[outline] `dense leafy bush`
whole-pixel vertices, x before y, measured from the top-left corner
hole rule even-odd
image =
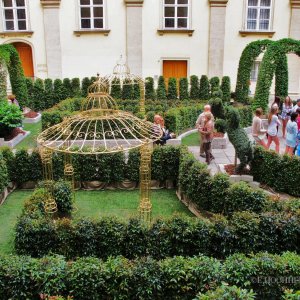
[[[43,99],[45,108],[47,109],[53,106],[54,103],[53,98],[54,98],[53,91],[53,83],[52,79],[48,79],[50,78],[46,79],[45,78],[44,85],[45,90]]]
[[[231,98],[231,88],[230,77],[228,76],[223,76],[221,86],[222,93],[223,95],[222,100],[225,102],[229,102]]]
[[[133,88],[131,80],[125,79],[123,83],[122,90],[122,98],[123,100],[128,99],[132,99]]]
[[[177,99],[177,80],[178,79],[170,77],[172,78],[169,78],[168,83],[168,88],[167,99],[171,100],[176,99]]]
[[[90,79],[87,77],[85,77],[82,79],[81,94],[82,97],[86,97],[88,92],[88,88],[91,84]]]
[[[163,100],[167,99],[167,94],[165,80],[163,76],[159,76],[158,83],[157,91],[156,92],[158,101],[159,100]]]
[[[23,119],[22,113],[19,107],[15,105],[9,105],[7,101],[0,101],[0,137],[2,138],[6,137],[11,133],[13,129],[22,125],[22,117]]]
[[[5,159],[4,159],[2,154],[0,151],[0,195],[6,187],[8,183],[9,176],[7,168]]]
[[[145,80],[145,99],[147,100],[151,99],[149,100],[154,100],[156,98],[154,86],[154,79],[151,77],[146,77]]]
[[[226,120],[222,119],[217,119],[215,122],[215,128],[217,132],[225,133],[227,129],[227,124]]]
[[[59,79],[55,79],[53,83],[53,104],[57,104],[58,103],[62,100],[66,99],[67,97],[67,93],[64,86],[62,81]]]
[[[217,96],[212,96],[214,97],[209,100],[209,103],[211,107],[211,111],[214,117],[218,119],[224,119],[225,113],[224,107],[223,104],[222,99],[216,95]],[[217,94],[215,91],[213,94]]]
[[[188,79],[186,78],[180,78],[179,83],[179,94],[180,100],[185,100],[189,98],[188,91]]]
[[[13,153],[11,149],[12,148],[6,147],[1,147],[0,149],[0,153],[1,153],[5,161],[7,169],[8,175],[8,179],[10,182],[14,181],[15,176],[14,171],[15,173],[15,165],[14,167],[15,158]]]
[[[26,86],[27,86],[28,96],[30,107],[32,102],[33,96],[33,89],[34,83],[32,78],[25,78]]]
[[[195,99],[199,99],[199,80],[198,76],[194,75],[193,74],[190,78],[190,99],[195,100]]]
[[[72,78],[71,81],[71,96],[69,97],[79,97],[81,96],[80,79],[78,78]]]
[[[69,214],[72,212],[73,206],[73,196],[72,192],[71,183],[66,181],[60,180],[56,182],[55,183],[53,187],[53,193],[57,206],[59,212],[65,214]]]
[[[239,113],[240,117],[240,124],[242,128],[248,127],[252,125],[253,116],[253,112],[251,106],[238,106],[237,109]]]
[[[32,99],[31,100],[31,108],[36,111],[40,111],[44,109],[45,108],[44,95],[45,97],[44,82],[42,79],[37,78],[34,82]]]
[[[202,75],[200,79],[199,96],[200,99],[203,100],[208,100],[210,96],[210,87],[208,77],[206,75]]]
[[[65,97],[66,96],[65,98],[68,98],[72,97],[72,91],[71,82],[70,78],[64,78],[63,81],[63,85],[65,93]]]
[[[212,77],[209,81],[210,87],[210,93],[211,97],[213,96],[213,92],[217,89],[217,91],[220,87],[220,81],[219,77],[215,76],[216,77]]]

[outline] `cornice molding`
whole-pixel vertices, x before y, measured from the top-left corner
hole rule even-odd
[[[1,38],[12,37],[26,37],[30,38],[32,36],[34,32],[32,31],[3,31],[5,32],[0,32],[0,36]]]
[[[124,0],[125,5],[128,7],[142,7],[143,5],[144,0]]]
[[[300,0],[290,0],[290,2],[291,8],[300,9]]]
[[[45,8],[58,8],[60,6],[61,0],[40,0],[40,2],[44,9]]]
[[[226,7],[229,0],[207,0],[209,1],[209,5],[212,7]]]

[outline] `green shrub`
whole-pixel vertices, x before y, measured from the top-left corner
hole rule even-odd
[[[72,212],[73,206],[73,201],[74,201],[72,192],[71,183],[66,181],[60,180],[56,182],[55,183],[53,187],[53,192],[54,198],[57,204],[58,212],[65,214],[69,214]]]
[[[215,90],[220,88],[220,81],[219,77],[215,76],[216,77],[212,77],[209,81],[210,87],[210,95],[213,96],[213,93]]]
[[[180,100],[185,100],[189,99],[188,90],[188,79],[186,78],[180,78],[179,83],[179,94]]]
[[[242,289],[236,286],[232,286],[224,285],[224,284],[220,287],[219,287],[215,290],[211,290],[205,293],[205,294],[201,293],[197,295],[197,297],[193,300],[254,300],[255,298],[255,293],[251,290]]]
[[[231,98],[231,88],[230,77],[228,76],[223,76],[221,85],[221,89],[223,94],[222,100],[225,102],[229,102]]]
[[[132,88],[132,92],[131,99],[137,100],[135,99],[138,99],[139,101],[141,94],[140,87],[139,83],[135,80],[134,80]]]
[[[199,96],[200,99],[203,100],[208,100],[210,96],[210,87],[208,77],[206,75],[202,75],[200,79]]]
[[[286,290],[284,293],[284,295],[282,299],[285,300],[299,300],[300,298],[300,290],[296,291],[292,290]]]
[[[72,78],[71,81],[71,96],[69,97],[81,97],[81,96],[80,79],[78,78]]]
[[[64,90],[63,88],[65,94],[63,98],[61,99],[65,99],[68,98],[73,97],[72,92],[71,80],[68,78],[64,78],[63,81],[63,86]]]
[[[66,92],[62,82],[60,79],[55,79],[53,85],[53,104],[57,104],[58,103],[62,100],[66,99]]]
[[[146,77],[145,80],[145,99],[148,100],[152,100],[156,99],[155,91],[154,86],[154,79],[151,77]]]
[[[125,178],[127,178],[129,180],[138,182],[139,180],[139,175],[140,157],[140,153],[138,149],[132,149],[134,150],[130,150],[129,153],[128,159],[125,170]]]
[[[156,91],[157,97],[158,100],[163,100],[167,99],[167,95],[166,88],[165,80],[163,76],[159,76],[158,82],[157,93]]]
[[[15,164],[15,158],[11,148],[7,147],[1,147],[0,150],[0,154],[2,154],[3,158],[5,161],[7,169],[8,174],[8,178],[9,182],[10,182],[14,181],[15,177],[15,171],[16,173]]]
[[[176,78],[169,78],[168,83],[168,90],[167,99],[172,100],[177,99],[177,82]]]
[[[88,91],[88,89],[91,84],[90,79],[88,77],[84,77],[82,80],[81,91],[81,96],[83,97],[87,97]]]
[[[225,115],[224,117],[225,113],[223,103],[221,98],[217,97],[216,97],[209,99],[209,103],[211,107],[211,111],[213,115],[215,118],[224,119]]]
[[[26,85],[27,87],[28,95],[29,103],[28,103],[31,108],[32,105],[32,101],[34,96],[33,93],[34,83],[32,78],[25,78]],[[5,95],[6,97],[6,92]]]
[[[240,106],[242,107],[237,107],[238,112],[239,110],[240,119],[240,123],[241,127],[248,127],[252,125],[253,116],[253,112],[251,106]]]
[[[147,122],[148,121],[152,123],[154,122],[154,120],[155,112],[153,111],[148,111],[146,115]]]
[[[227,124],[226,120],[222,119],[217,119],[215,122],[215,128],[217,132],[224,133],[227,131]]]
[[[113,80],[111,84],[111,88],[110,95],[115,99],[120,99],[124,98],[122,96],[122,92],[120,80],[117,78]],[[129,99],[128,97],[127,99]]]
[[[191,84],[190,91],[190,99],[196,100],[194,99],[199,99],[199,80],[198,76],[194,75],[193,74],[190,78],[190,86]]]
[[[4,138],[5,137],[6,137],[11,133],[13,129],[22,125],[22,117],[23,119],[22,113],[19,107],[15,105],[9,105],[7,101],[0,101],[0,137]]]
[[[8,180],[9,176],[6,164],[6,162],[3,157],[2,153],[0,151],[0,195],[3,192],[6,187],[8,183]]]
[[[45,90],[43,99],[44,101],[44,105],[46,109],[50,108],[54,104],[53,97],[54,99],[53,88],[53,83],[52,79],[45,79],[44,84]]]
[[[33,93],[33,98],[31,99],[32,107],[35,111],[40,111],[44,109],[45,108],[44,97],[45,90],[44,89],[44,81],[41,79],[37,78],[34,82]]]
[[[133,90],[133,86],[131,80],[127,79],[125,79],[122,86],[122,98],[123,100],[128,99],[132,99]]]

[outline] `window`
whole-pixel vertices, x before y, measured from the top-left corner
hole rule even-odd
[[[255,61],[252,66],[251,72],[251,76],[250,80],[253,81],[257,81],[259,68],[260,66],[260,61]]]
[[[163,16],[164,16],[163,23],[164,29],[187,29],[189,26],[189,0],[162,0],[164,1],[164,5]]]
[[[83,29],[104,29],[105,27],[104,10],[104,0],[79,0],[80,2],[80,28]]]
[[[3,17],[4,25],[4,30],[7,31],[26,31],[28,26],[27,23],[27,16],[25,0],[2,0]]]
[[[246,28],[247,30],[258,31],[266,31],[270,30],[271,20],[271,12],[272,0],[247,0],[247,13]]]

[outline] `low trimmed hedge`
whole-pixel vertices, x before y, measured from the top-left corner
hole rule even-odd
[[[77,300],[92,299],[182,299],[191,300],[199,293],[208,292],[208,295],[222,295],[222,286],[224,282],[242,289],[253,290],[258,299],[272,300],[281,298],[286,289],[300,289],[300,281],[287,279],[292,278],[298,278],[300,271],[300,256],[286,251],[282,256],[261,253],[250,257],[240,254],[229,257],[223,262],[203,256],[190,258],[176,257],[158,261],[148,258],[144,258],[131,261],[122,257],[110,258],[104,262],[96,258],[88,257],[69,262],[60,256],[48,256],[41,259],[37,259],[21,256],[0,256],[0,299],[38,299],[40,295],[51,296],[60,295],[65,297],[70,296]],[[251,298],[207,298],[210,299],[252,299]],[[237,288],[226,288],[230,293],[237,292]],[[218,289],[214,292],[210,291]]]
[[[8,182],[8,172],[6,164],[6,162],[3,157],[3,156],[0,151],[0,194],[2,193],[7,186]]]
[[[112,218],[105,218],[95,221],[87,219],[75,220],[63,219],[54,221],[44,217],[32,210],[26,212],[19,220],[16,226],[15,245],[16,252],[21,255],[29,255],[35,257],[41,257],[50,253],[60,254],[72,259],[85,256],[93,256],[105,259],[110,256],[122,255],[128,258],[142,257],[147,255],[157,258],[171,257],[176,255],[189,256],[202,254],[219,258],[223,258],[234,253],[256,253],[260,251],[267,251],[271,253],[280,253],[286,251],[293,251],[300,252],[300,221],[298,216],[287,213],[266,213],[258,214],[247,212],[235,212],[230,219],[219,216],[210,222],[192,218],[174,217],[166,220],[158,219],[148,228],[139,220],[135,219],[125,222]]]
[[[254,152],[254,158],[251,164],[251,172],[255,180],[260,182],[266,184],[274,189],[279,192],[285,192],[296,197],[300,197],[300,159],[297,157],[291,157],[284,155],[280,155],[273,151],[266,150],[261,147],[255,147]]]

